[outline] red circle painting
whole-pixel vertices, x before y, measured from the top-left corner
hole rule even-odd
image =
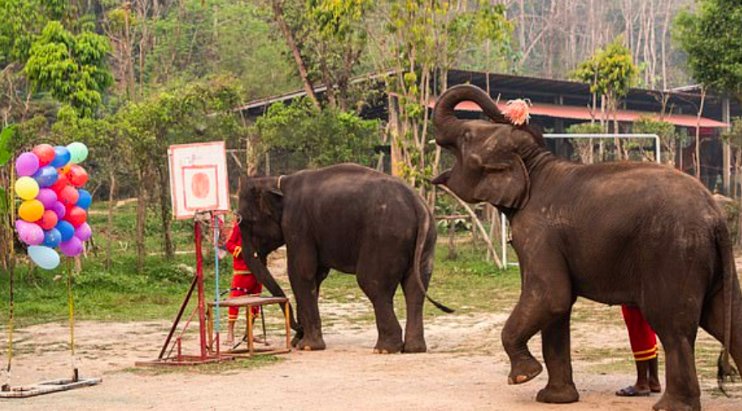
[[[196,198],[203,199],[207,197],[210,191],[210,181],[208,175],[202,172],[200,172],[193,175],[191,184],[192,188],[192,193]]]

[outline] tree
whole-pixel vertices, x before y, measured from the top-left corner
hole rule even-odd
[[[598,94],[601,98],[601,113],[600,122],[604,127],[604,131],[608,131],[608,120],[613,114],[613,132],[618,134],[619,130],[616,113],[620,99],[626,95],[636,80],[639,70],[633,62],[630,50],[624,45],[622,37],[617,37],[603,49],[598,49],[593,56],[582,63],[573,73],[573,77],[590,85],[590,90],[593,95],[593,108],[596,104],[595,98]],[[616,138],[615,143],[619,155],[628,158],[628,153],[624,151],[620,142]]]
[[[643,116],[634,122],[632,132],[637,133],[656,134],[660,139],[660,143],[662,147],[662,152],[666,157],[660,161],[674,167],[675,165],[675,157],[678,144],[684,144],[684,135],[677,132],[673,124],[665,121],[657,120],[647,116]]]
[[[281,103],[272,104],[265,115],[257,119],[253,129],[260,140],[263,152],[273,149],[282,149],[304,156],[308,167],[320,167],[342,162],[353,162],[368,166],[374,166],[374,148],[379,142],[380,127],[377,120],[364,120],[354,113],[328,108],[319,110],[305,97],[288,105]]]
[[[594,140],[587,138],[574,138],[569,140],[574,148],[580,162],[584,164],[590,164],[594,162]],[[567,133],[572,134],[599,134],[604,132],[603,127],[600,125],[593,122],[589,123],[581,123],[570,125],[566,130]]]
[[[58,21],[51,21],[44,28],[39,38],[34,41],[30,49],[29,58],[24,69],[32,86],[36,91],[48,90],[54,98],[73,107],[80,116],[92,117],[102,102],[104,90],[112,83],[112,77],[105,64],[106,55],[110,48],[106,38],[90,31],[84,31],[77,35],[70,33]]]

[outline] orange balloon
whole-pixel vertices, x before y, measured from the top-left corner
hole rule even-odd
[[[38,200],[28,200],[23,202],[19,208],[18,212],[20,217],[25,221],[30,222],[35,222],[41,219],[44,213],[44,207],[42,203]]]

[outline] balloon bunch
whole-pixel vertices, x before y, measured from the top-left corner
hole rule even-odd
[[[92,201],[91,194],[82,188],[88,180],[88,174],[79,164],[88,157],[88,149],[83,143],[75,142],[66,146],[36,145],[31,152],[24,152],[17,159],[15,165],[18,178],[15,184],[15,193],[23,200],[18,210],[19,219],[14,223],[19,239],[28,245],[28,254],[32,261],[42,268],[49,270],[56,268],[60,262],[59,254],[54,250],[57,246],[64,255],[71,257],[79,255],[83,250],[83,242],[92,237],[92,230],[87,222],[87,211]]]

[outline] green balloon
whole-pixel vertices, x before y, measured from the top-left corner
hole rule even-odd
[[[71,162],[75,164],[81,163],[87,158],[88,154],[88,149],[85,144],[78,142],[74,142],[66,146],[71,155]]]

